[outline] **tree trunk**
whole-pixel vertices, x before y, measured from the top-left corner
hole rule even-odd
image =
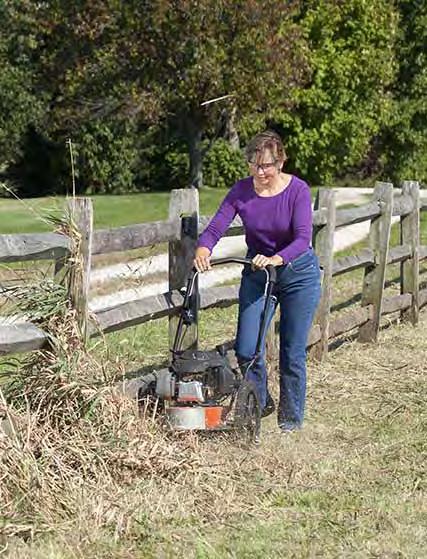
[[[189,118],[187,124],[187,143],[189,152],[190,166],[190,187],[199,189],[203,187],[203,161],[202,144],[203,128],[200,122],[195,119]]]
[[[238,151],[240,148],[240,143],[238,134],[236,126],[237,110],[236,106],[232,106],[229,110],[226,111],[226,121],[224,137],[228,141],[232,148],[234,150]]]

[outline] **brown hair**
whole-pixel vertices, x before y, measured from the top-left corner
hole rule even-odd
[[[271,130],[267,130],[258,134],[250,140],[246,147],[246,156],[248,161],[252,161],[257,160],[259,156],[263,154],[265,150],[269,150],[276,161],[282,160],[286,161],[287,157],[281,138],[277,133]]]

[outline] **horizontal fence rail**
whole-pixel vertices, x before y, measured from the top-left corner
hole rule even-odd
[[[153,245],[174,240],[180,240],[181,236],[180,225],[179,221],[157,221],[110,229],[94,231],[92,249],[92,254],[96,255],[135,249]]]
[[[402,193],[393,197],[393,186],[386,183],[377,183],[371,202],[354,208],[336,209],[332,190],[320,188],[313,213],[313,244],[325,272],[321,301],[309,338],[312,355],[319,359],[324,356],[332,339],[358,329],[360,341],[374,341],[378,335],[379,317],[398,312],[415,325],[419,309],[427,303],[427,288],[419,290],[419,263],[427,258],[427,246],[419,244],[419,226],[420,212],[427,210],[427,202],[420,201],[418,183],[406,181],[402,187]],[[85,263],[83,277],[74,277],[70,292],[74,293],[76,307],[81,315],[88,337],[120,330],[164,317],[169,317],[171,336],[183,299],[182,289],[189,271],[197,237],[210,221],[211,216],[199,216],[198,192],[191,189],[183,191],[172,191],[168,220],[93,231],[93,220],[90,199],[75,199],[71,204],[78,217],[77,222],[85,225],[81,232],[84,238],[85,254],[81,255]],[[92,255],[105,254],[155,245],[161,243],[169,243],[169,292],[120,304],[92,313],[88,313],[88,272]],[[72,240],[66,236],[56,233],[0,235],[0,262],[11,262],[54,259],[56,272],[61,269],[72,250]],[[23,322],[15,324],[0,324],[0,354],[4,355],[41,349],[48,343],[48,335],[35,325]],[[343,313],[331,312],[331,303],[333,286],[332,278],[358,269],[364,269],[364,283],[360,293],[362,306]],[[368,246],[355,254],[333,258],[333,233],[337,229],[364,221],[370,222]],[[211,288],[200,291],[200,309],[234,305],[238,299],[238,285]],[[401,266],[401,293],[390,297],[384,297],[386,265],[397,263]],[[400,216],[401,245],[390,247],[389,243],[392,216]],[[227,231],[226,236],[241,235],[244,231],[242,221],[237,216]],[[270,357],[277,357],[277,338],[273,327],[267,343]],[[197,345],[197,324],[189,344]]]
[[[182,301],[182,296],[180,292],[172,293],[168,292],[162,294],[122,304],[107,310],[99,311],[93,317],[95,321],[90,330],[90,335],[95,336],[105,333],[114,332],[150,321],[168,316],[172,313],[178,314]],[[0,354],[17,353],[40,349],[47,343],[47,334],[33,324],[27,323],[12,325],[0,325]],[[201,304],[199,308],[204,309],[232,306],[238,302],[238,286],[223,286],[200,291]],[[331,338],[347,333],[367,322],[371,318],[372,308],[371,306],[356,309],[345,315],[334,318],[331,323],[329,332]],[[382,314],[386,315],[408,309],[411,304],[412,297],[409,293],[383,298],[383,305]],[[320,329],[316,323],[311,330],[308,347],[318,343],[320,339]],[[420,308],[427,304],[427,288],[420,291]]]
[[[340,227],[359,223],[370,220],[374,218],[379,216],[381,214],[379,203],[375,201],[362,206],[354,208],[336,210],[336,227]]]
[[[71,242],[69,238],[63,235],[54,233],[41,233],[39,234],[27,234],[5,235],[0,235],[0,262],[13,262],[35,260],[50,260],[66,256],[69,252],[71,246]]]

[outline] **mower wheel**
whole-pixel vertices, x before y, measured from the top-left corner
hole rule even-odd
[[[234,427],[239,431],[243,432],[244,436],[251,442],[255,443],[259,442],[261,422],[261,408],[255,384],[251,381],[243,379],[238,389],[235,400],[234,419]]]

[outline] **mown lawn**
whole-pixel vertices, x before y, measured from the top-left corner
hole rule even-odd
[[[427,480],[425,467],[427,456],[427,411],[425,405],[427,373],[427,313],[423,311],[419,327],[398,324],[382,331],[377,345],[364,345],[348,342],[330,354],[326,362],[319,364],[310,361],[306,424],[301,432],[288,435],[279,433],[273,416],[264,421],[262,444],[258,447],[242,446],[220,435],[207,438],[191,435],[175,436],[175,450],[191,449],[192,460],[175,466],[167,475],[130,475],[128,483],[98,485],[82,478],[76,494],[58,496],[59,508],[44,515],[43,502],[38,504],[39,517],[27,519],[35,535],[9,538],[3,556],[14,559],[129,558],[170,558],[180,556],[198,559],[335,558],[426,558],[427,524]],[[128,368],[158,362],[167,357],[167,321],[159,321],[106,337],[107,345],[119,363]],[[202,337],[208,345],[225,338],[234,330],[235,310],[225,309],[201,313]],[[151,436],[152,460],[157,459],[157,444],[165,444],[165,438]]]
[[[163,220],[168,218],[169,192],[151,192],[147,193],[117,196],[92,196],[94,208],[94,222],[95,228],[117,227],[142,222]],[[51,225],[43,219],[51,213],[61,214],[64,203],[64,197],[56,197],[54,198],[39,198],[20,200],[0,198],[0,233],[15,233],[48,231],[52,229]],[[200,200],[201,214],[211,215],[227,192],[223,189],[204,189],[200,194]]]

